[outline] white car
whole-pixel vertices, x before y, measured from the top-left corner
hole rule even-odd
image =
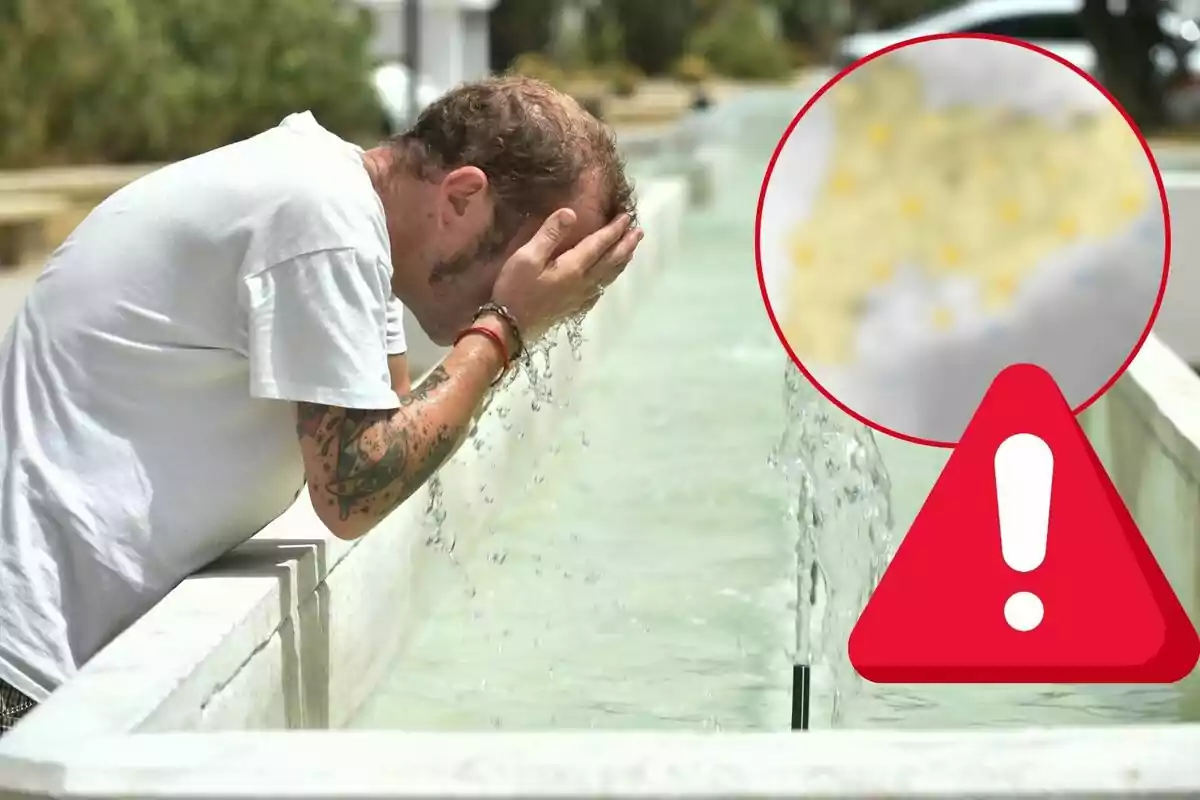
[[[839,69],[879,50],[915,37],[951,33],[976,33],[1002,35],[1030,42],[1056,54],[1087,72],[1094,73],[1097,61],[1096,52],[1085,35],[1078,17],[1085,0],[969,0],[960,4],[892,29],[854,34],[843,38],[839,44],[837,59]],[[1170,12],[1160,16],[1160,24],[1169,36],[1188,42],[1200,41],[1200,29],[1194,21]],[[1174,55],[1164,51],[1154,55],[1164,73],[1174,68]],[[1193,49],[1188,58],[1189,72],[1200,73],[1200,53]]]
[[[377,67],[372,75],[372,81],[383,115],[387,134],[395,134],[407,127],[415,118],[416,114],[439,98],[447,90],[438,86],[426,76],[419,76],[417,83],[416,97],[418,108],[410,114],[409,105],[410,100],[409,91],[411,73],[407,66],[393,61]]]

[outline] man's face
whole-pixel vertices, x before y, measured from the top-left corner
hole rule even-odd
[[[418,278],[410,283],[401,298],[433,341],[442,346],[451,344],[459,332],[468,327],[479,307],[491,299],[494,284],[504,263],[535,234],[545,220],[537,218],[497,220],[495,203],[482,172],[474,168],[464,168],[448,174],[438,189],[430,243],[420,269],[403,271]],[[571,205],[577,216],[577,223],[556,254],[564,252],[605,224],[597,210],[599,197],[593,186],[585,185],[578,200]]]

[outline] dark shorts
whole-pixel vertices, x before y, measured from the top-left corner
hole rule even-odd
[[[4,681],[0,679],[0,736],[11,729],[27,714],[37,705],[34,701]]]

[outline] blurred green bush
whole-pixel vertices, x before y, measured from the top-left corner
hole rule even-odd
[[[567,83],[567,72],[551,58],[539,52],[530,52],[518,55],[513,61],[508,69],[508,73],[532,78],[543,81],[560,89]]]
[[[792,73],[791,56],[787,43],[767,26],[759,3],[734,1],[722,7],[701,27],[693,34],[689,43],[688,54],[702,58],[714,72],[731,78],[747,80],[774,80],[786,77]]]
[[[161,161],[185,157],[262,132],[294,111],[311,110],[326,128],[353,139],[378,132],[381,112],[371,84],[370,20],[353,5],[335,0],[273,0],[266,2],[199,0],[0,0],[0,167],[25,167],[63,163]]]
[[[677,80],[689,86],[697,86],[708,80],[711,76],[711,68],[706,59],[694,54],[684,56],[677,61],[673,68],[672,73]]]
[[[645,78],[644,74],[634,65],[622,62],[614,64],[606,70],[609,90],[616,96],[627,98],[635,95]]]

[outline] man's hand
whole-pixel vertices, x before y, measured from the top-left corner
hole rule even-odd
[[[510,311],[520,329],[519,334],[526,342],[538,339],[557,323],[590,307],[606,287],[619,277],[632,258],[643,233],[632,225],[631,217],[623,214],[601,229],[584,239],[572,249],[555,258],[555,254],[576,222],[576,215],[569,209],[561,209],[548,218],[536,235],[502,267],[493,291],[493,300]]]

